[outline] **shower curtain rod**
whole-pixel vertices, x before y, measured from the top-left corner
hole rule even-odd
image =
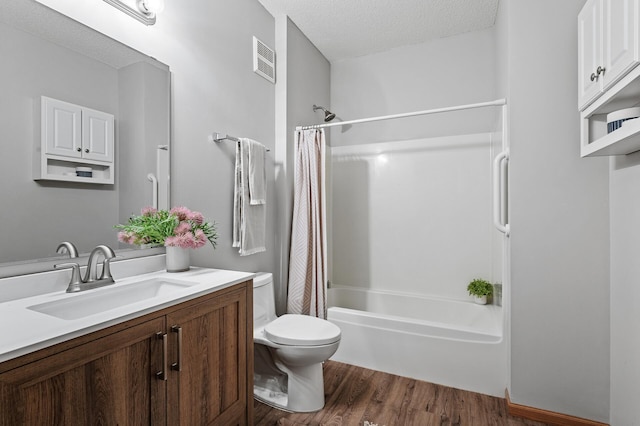
[[[341,126],[345,125],[393,119],[447,112],[494,106],[501,106],[506,105],[506,99],[497,99],[497,100],[480,103],[471,104],[426,110],[390,115],[351,120],[347,121],[328,123],[304,126],[297,126],[296,130],[318,129],[328,127]]]

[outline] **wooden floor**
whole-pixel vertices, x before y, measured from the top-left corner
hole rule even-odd
[[[451,388],[331,361],[327,361],[324,365],[326,400],[324,410],[312,413],[290,413],[272,408],[255,400],[255,426],[300,426],[304,425],[363,426],[367,420],[372,426],[445,426],[454,425],[495,426],[543,426],[545,424],[509,416],[506,411],[506,403],[504,399]]]

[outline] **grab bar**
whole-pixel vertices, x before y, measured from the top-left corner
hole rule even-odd
[[[152,207],[156,209],[158,208],[158,181],[154,174],[150,172],[147,176],[148,180],[152,182]]]
[[[510,234],[510,226],[507,222],[507,213],[506,208],[507,204],[507,166],[509,159],[509,151],[507,148],[496,156],[493,163],[493,219],[494,225],[498,231],[502,232],[507,238]]]

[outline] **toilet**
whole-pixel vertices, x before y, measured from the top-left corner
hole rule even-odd
[[[271,273],[258,273],[253,279],[254,331],[254,394],[255,398],[271,406],[291,412],[312,412],[324,408],[324,385],[322,363],[335,353],[340,343],[341,332],[338,326],[326,320],[305,315],[287,314],[277,317],[275,311],[273,277]]]

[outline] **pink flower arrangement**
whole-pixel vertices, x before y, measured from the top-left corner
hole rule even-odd
[[[150,244],[163,245],[168,247],[199,248],[203,246],[209,241],[215,249],[217,237],[215,222],[206,222],[202,213],[180,206],[168,210],[157,210],[151,206],[143,208],[140,216],[132,216],[126,225],[117,225],[116,228],[121,230],[118,234],[118,241],[129,244]]]

